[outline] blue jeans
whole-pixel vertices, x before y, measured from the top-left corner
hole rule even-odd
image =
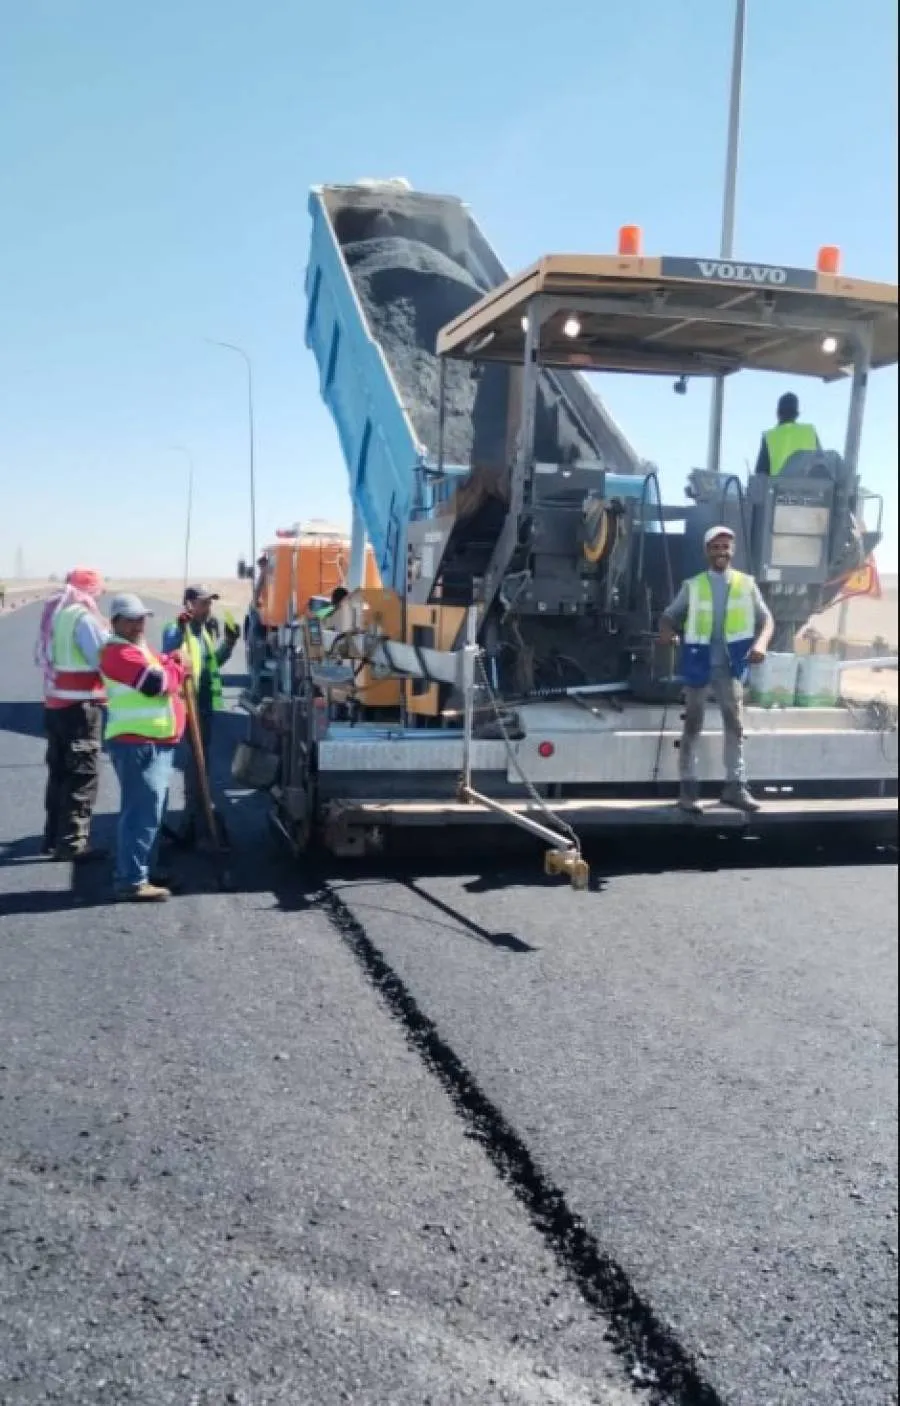
[[[109,745],[109,753],[121,787],[121,806],[118,827],[114,882],[117,889],[130,889],[148,881],[150,866],[165,812],[176,749],[170,745],[122,743],[114,740]]]

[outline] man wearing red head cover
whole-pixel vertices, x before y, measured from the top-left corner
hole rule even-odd
[[[85,862],[103,856],[89,845],[90,826],[99,788],[99,771],[105,691],[99,669],[100,653],[110,633],[96,602],[104,587],[100,572],[79,566],[68,573],[64,587],[45,603],[34,659],[44,674],[44,722],[48,742],[43,853],[61,861]]]

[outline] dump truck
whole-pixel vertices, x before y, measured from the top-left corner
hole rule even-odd
[[[281,668],[281,653],[278,642],[280,629],[299,618],[306,611],[320,609],[328,605],[334,590],[345,585],[350,569],[351,540],[344,531],[319,519],[309,519],[278,530],[260,552],[255,570],[242,560],[238,565],[238,578],[254,580],[252,616],[248,618],[247,640],[248,662],[252,683],[249,695],[255,699],[271,695],[274,678]],[[363,555],[362,582],[368,588],[378,588],[380,580],[372,548],[368,546]]]
[[[682,580],[702,568],[704,531],[723,523],[736,534],[735,566],[756,576],[777,625],[772,650],[790,659],[798,631],[832,602],[880,542],[883,504],[861,485],[857,460],[870,375],[897,362],[897,287],[844,277],[835,249],[824,248],[811,268],[644,254],[635,227],[625,227],[611,252],[546,256],[510,276],[461,199],[417,192],[402,180],[316,187],[311,191],[306,333],[347,468],[352,521],[348,599],[323,623],[299,613],[278,631],[281,686],[269,700],[249,705],[250,731],[235,766],[237,777],[263,776],[276,826],[298,852],[318,842],[341,856],[370,854],[403,828],[516,825],[544,843],[548,871],[586,882],[581,837],[630,827],[851,825],[896,835],[897,719],[887,705],[851,706],[840,697],[840,660],[819,661],[816,688],[750,704],[746,711],[747,768],[763,808],[752,818],[714,803],[689,820],[676,807],[682,686],[674,651],[659,645],[659,618]],[[664,502],[658,469],[639,456],[583,373],[600,372],[669,378],[675,390],[748,371],[767,371],[793,387],[799,377],[851,385],[845,444],[795,456],[776,477],[699,469],[690,473],[682,502]],[[701,781],[709,797],[721,772],[721,734],[714,719],[703,740]],[[373,550],[381,582],[376,593],[363,580],[366,548]]]

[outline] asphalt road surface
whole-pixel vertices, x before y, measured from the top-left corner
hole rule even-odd
[[[683,1406],[884,1406],[897,1400],[897,873],[891,856],[767,852],[733,840],[647,857],[637,844],[601,855],[593,892],[579,895],[543,879],[531,856],[471,855],[377,871],[301,872],[276,856],[258,799],[230,790],[226,754],[240,723],[224,719],[217,781],[237,854],[235,894],[220,893],[206,861],[183,862],[183,892],[165,907],[146,911],[111,904],[105,868],[78,873],[38,858],[43,788],[41,716],[31,655],[37,611],[27,607],[0,624],[0,1406],[35,1404],[390,1406],[667,1402]],[[112,840],[117,787],[106,765],[95,837]]]

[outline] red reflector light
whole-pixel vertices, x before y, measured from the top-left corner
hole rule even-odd
[[[553,743],[549,741],[542,741],[539,745],[537,750],[540,757],[546,759],[554,755],[555,747]]]
[[[636,225],[625,225],[620,228],[618,238],[618,254],[625,256],[639,256],[642,251],[642,229]]]

